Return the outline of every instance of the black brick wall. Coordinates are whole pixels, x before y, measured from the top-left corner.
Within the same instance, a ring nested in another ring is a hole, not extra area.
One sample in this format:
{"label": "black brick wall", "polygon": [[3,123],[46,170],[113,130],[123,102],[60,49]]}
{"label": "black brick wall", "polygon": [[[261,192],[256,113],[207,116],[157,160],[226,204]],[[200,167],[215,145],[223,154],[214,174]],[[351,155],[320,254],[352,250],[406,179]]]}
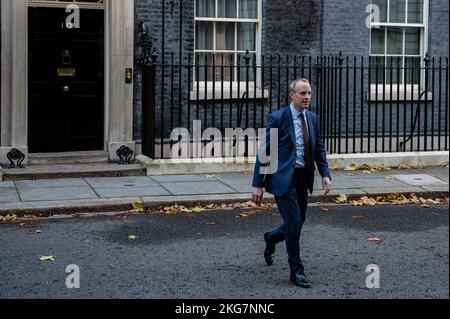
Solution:
{"label": "black brick wall", "polygon": [[[282,56],[284,60],[287,55],[298,56],[320,55],[322,51],[322,0],[303,0],[300,6],[297,1],[289,0],[282,3],[274,0],[263,0],[262,33],[261,45],[262,53],[268,61],[271,55],[276,61],[278,55]],[[135,41],[136,51],[135,62],[139,58],[139,35],[137,31],[137,26],[140,21],[144,21],[149,27],[158,55],[158,63],[162,63],[162,6],[160,0],[135,0]],[[179,64],[179,8],[175,8],[172,17],[170,7],[166,5],[165,26],[165,62],[171,62],[171,52],[174,58],[175,64]],[[194,0],[184,0],[183,5],[183,63],[187,62],[187,54],[194,51]],[[140,140],[141,124],[141,114],[142,106],[141,99],[142,89],[140,67],[135,63],[136,74],[135,72],[134,107],[134,137]],[[178,68],[174,68],[175,74],[175,82],[174,86],[166,82],[164,87],[165,93],[173,91],[178,92]],[[160,114],[161,94],[160,80],[157,89],[157,113]],[[179,112],[174,112],[174,123],[180,122],[178,116],[187,117]],[[170,93],[164,104],[169,106],[172,102]],[[166,68],[165,75],[170,78],[171,68]],[[184,98],[182,112],[186,109],[187,102]],[[177,108],[179,103],[177,98],[173,103]],[[184,70],[184,80],[188,70]],[[161,80],[161,72],[157,76]],[[278,104],[278,98],[273,103]],[[183,91],[188,89],[182,87]],[[283,97],[283,107],[285,98]]]}
{"label": "black brick wall", "polygon": [[263,3],[263,17],[262,22],[263,26],[262,35],[262,54],[269,55],[318,55],[321,53],[322,31],[322,0],[286,0],[281,2],[274,0],[265,0]]}
{"label": "black brick wall", "polygon": [[330,1],[323,1],[323,49],[322,53],[325,55],[335,55],[342,51],[344,55],[369,55],[370,29],[366,27],[366,19],[368,15],[365,11],[367,6],[370,4],[370,0],[360,0],[356,1],[340,0],[334,0]]}
{"label": "black brick wall", "polygon": [[432,56],[449,56],[449,4],[448,0],[430,0],[430,6],[429,29],[429,51]]}

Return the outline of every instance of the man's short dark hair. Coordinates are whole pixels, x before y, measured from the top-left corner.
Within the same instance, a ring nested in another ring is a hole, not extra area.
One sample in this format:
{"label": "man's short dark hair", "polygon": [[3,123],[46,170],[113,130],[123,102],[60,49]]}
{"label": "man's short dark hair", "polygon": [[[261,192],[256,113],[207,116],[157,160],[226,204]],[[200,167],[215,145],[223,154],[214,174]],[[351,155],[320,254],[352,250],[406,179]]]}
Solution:
{"label": "man's short dark hair", "polygon": [[299,78],[293,81],[289,84],[289,92],[293,92],[295,89],[296,85],[300,82],[301,82],[305,83],[310,84],[309,80],[308,80],[304,78]]}

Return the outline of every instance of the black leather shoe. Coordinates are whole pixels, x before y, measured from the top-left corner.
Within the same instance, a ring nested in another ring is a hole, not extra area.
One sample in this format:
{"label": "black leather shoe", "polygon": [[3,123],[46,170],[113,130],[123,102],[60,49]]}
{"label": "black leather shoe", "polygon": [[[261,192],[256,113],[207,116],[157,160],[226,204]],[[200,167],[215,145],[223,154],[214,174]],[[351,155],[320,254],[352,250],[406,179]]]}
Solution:
{"label": "black leather shoe", "polygon": [[290,280],[297,286],[304,288],[310,288],[311,286],[307,278],[304,274],[300,273],[294,273],[296,274],[292,274]]}
{"label": "black leather shoe", "polygon": [[266,247],[264,253],[264,257],[266,262],[269,266],[273,265],[273,262],[275,250],[275,245],[272,243],[271,242],[269,237],[269,233],[265,233],[264,235],[264,239],[266,244]]}

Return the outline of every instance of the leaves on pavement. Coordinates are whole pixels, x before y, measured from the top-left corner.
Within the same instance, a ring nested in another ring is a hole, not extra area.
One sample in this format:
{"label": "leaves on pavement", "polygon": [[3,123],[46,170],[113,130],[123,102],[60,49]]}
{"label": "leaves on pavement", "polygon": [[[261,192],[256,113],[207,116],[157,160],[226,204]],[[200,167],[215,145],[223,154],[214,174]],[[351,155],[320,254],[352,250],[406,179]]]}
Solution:
{"label": "leaves on pavement", "polygon": [[370,198],[366,196],[363,197],[362,196],[360,200],[356,200],[352,202],[353,206],[374,206],[377,204],[377,200],[373,198]]}
{"label": "leaves on pavement", "polygon": [[5,220],[8,221],[13,221],[17,220],[17,215],[13,214],[9,213],[11,214],[7,214],[5,217]]}
{"label": "leaves on pavement", "polygon": [[144,204],[141,202],[136,202],[132,203],[132,212],[137,212],[135,213],[142,212],[144,211]]}
{"label": "leaves on pavement", "polygon": [[417,169],[418,168],[414,165],[409,163],[405,163],[403,164],[399,164],[391,167],[394,169],[401,170],[413,169]]}
{"label": "leaves on pavement", "polygon": [[335,202],[341,204],[346,203],[348,199],[348,196],[346,194],[342,194],[336,198]]}
{"label": "leaves on pavement", "polygon": [[201,213],[205,210],[203,208],[199,207],[194,207],[192,210],[193,213]]}
{"label": "leaves on pavement", "polygon": [[179,212],[186,213],[192,213],[193,211],[183,206],[183,207],[180,208]]}
{"label": "leaves on pavement", "polygon": [[[386,196],[379,196],[375,198],[366,196],[361,197],[359,200],[352,200],[350,203],[354,206],[374,206],[380,204],[404,205],[411,204],[416,204],[425,205],[424,208],[428,208],[426,205],[432,206],[430,205],[448,204],[449,200],[448,197],[442,198],[434,198],[436,199],[419,197],[415,194],[412,194],[407,197],[405,195],[397,193],[393,193]],[[340,204],[344,204],[349,202],[348,195],[342,194],[335,199],[335,203]]]}
{"label": "leaves on pavement", "polygon": [[359,168],[354,164],[352,164],[347,166],[343,169],[346,171],[355,171]]}

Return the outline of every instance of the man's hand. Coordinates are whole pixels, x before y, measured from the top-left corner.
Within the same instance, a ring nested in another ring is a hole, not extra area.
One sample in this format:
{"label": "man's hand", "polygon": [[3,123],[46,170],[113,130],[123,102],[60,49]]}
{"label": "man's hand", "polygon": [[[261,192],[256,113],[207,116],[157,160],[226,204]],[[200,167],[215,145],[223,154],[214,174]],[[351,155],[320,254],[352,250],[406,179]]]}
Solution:
{"label": "man's hand", "polygon": [[330,193],[332,184],[330,178],[328,177],[324,177],[323,179],[323,183],[324,195],[326,195]]}
{"label": "man's hand", "polygon": [[263,188],[255,187],[253,187],[252,195],[252,199],[255,203],[259,205],[262,202],[263,196],[264,191]]}

